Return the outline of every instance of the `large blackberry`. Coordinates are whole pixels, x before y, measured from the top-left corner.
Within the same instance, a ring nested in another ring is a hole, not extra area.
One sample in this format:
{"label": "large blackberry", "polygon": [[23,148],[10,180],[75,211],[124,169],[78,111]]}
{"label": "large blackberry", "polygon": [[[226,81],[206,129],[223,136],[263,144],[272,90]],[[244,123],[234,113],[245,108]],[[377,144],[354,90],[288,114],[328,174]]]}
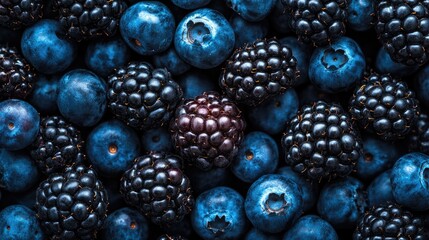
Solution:
{"label": "large blackberry", "polygon": [[243,137],[245,126],[245,122],[241,115],[241,112],[233,102],[215,92],[206,92],[201,95],[187,101],[177,108],[175,118],[171,123],[170,128],[172,135],[173,144],[184,158],[201,169],[207,170],[213,167],[219,167],[223,168],[228,166],[238,151],[238,147]]}
{"label": "large blackberry", "polygon": [[364,214],[359,223],[354,233],[353,238],[355,240],[378,239],[390,239],[395,240],[404,239],[422,240],[427,239],[424,235],[423,222],[420,218],[416,217],[410,212],[395,204],[391,204],[374,207]]}
{"label": "large blackberry", "polygon": [[59,116],[52,116],[42,119],[40,126],[38,135],[31,148],[31,156],[36,162],[39,168],[43,173],[48,174],[55,172],[62,172],[65,168],[77,163],[81,163],[84,159],[84,153],[83,149],[84,143],[82,139],[79,130]]}
{"label": "large blackberry", "polygon": [[77,41],[81,41],[87,39],[99,36],[112,36],[116,33],[118,26],[120,17],[126,7],[125,1],[120,0],[56,0],[56,7],[59,13],[59,21],[66,30],[68,36]]}
{"label": "large blackberry", "polygon": [[392,78],[390,75],[379,75],[376,73],[371,73],[363,80],[361,85],[357,87],[350,101],[350,107],[349,111],[353,120],[362,128],[376,133],[381,138],[385,140],[394,140],[404,138],[410,132],[411,128],[419,113],[419,108],[418,101],[415,97],[414,92],[409,89],[406,83]]}
{"label": "large blackberry", "polygon": [[421,152],[427,154],[429,154],[429,116],[426,114],[421,113],[418,117],[407,139],[408,145],[408,150],[412,152]]}
{"label": "large blackberry", "polygon": [[289,122],[288,127],[282,139],[282,146],[285,152],[286,163],[291,166],[293,170],[313,180],[319,180],[323,178],[343,177],[349,175],[354,169],[356,163],[361,153],[361,141],[348,116],[341,106],[334,104],[330,104],[320,101],[310,106],[304,106],[293,119]]}
{"label": "large blackberry", "polygon": [[149,63],[143,62],[131,62],[126,67],[122,67],[116,70],[115,74],[109,76],[109,80],[108,105],[115,116],[134,128],[147,130],[161,126],[168,123],[176,107],[181,101],[183,93],[179,85],[172,79],[170,74],[166,69],[162,68],[153,69]]}
{"label": "large blackberry", "polygon": [[318,47],[327,45],[345,34],[346,28],[345,24],[347,17],[347,0],[281,0],[287,12],[291,13],[291,26],[294,31],[298,35],[298,39],[306,43],[312,43]]}
{"label": "large blackberry", "polygon": [[380,0],[378,4],[376,12],[377,18],[376,27],[375,27],[378,37],[393,60],[408,65],[420,65],[425,63],[428,61],[429,53],[429,1],[425,0]]}
{"label": "large blackberry", "polygon": [[11,98],[16,98],[25,99],[33,89],[33,83],[35,79],[35,74],[33,69],[22,56],[18,53],[16,49],[7,47],[0,47],[0,101]]}
{"label": "large blackberry", "polygon": [[67,169],[64,173],[55,173],[50,175],[47,180],[42,182],[36,192],[36,206],[37,216],[44,231],[51,239],[59,239],[63,240],[68,239],[95,239],[96,231],[101,227],[106,216],[108,201],[107,193],[93,170],[82,165],[78,165]]}
{"label": "large blackberry", "polygon": [[189,178],[182,172],[182,160],[180,157],[159,152],[152,152],[146,155],[136,158],[133,166],[125,172],[121,179],[120,190],[126,202],[138,208],[156,224],[163,225],[167,225],[181,221],[185,215],[189,213],[192,209],[194,204]]}
{"label": "large blackberry", "polygon": [[297,60],[293,57],[291,49],[274,39],[268,40],[258,40],[252,44],[236,50],[227,62],[225,67],[222,71],[220,78],[220,86],[227,96],[238,102],[253,106],[261,103],[269,97],[282,93],[288,88],[294,85],[298,73],[297,68]]}
{"label": "large blackberry", "polygon": [[33,24],[42,18],[43,12],[43,0],[2,0],[0,3],[0,25],[10,28],[14,30],[19,29],[23,27],[29,26]]}

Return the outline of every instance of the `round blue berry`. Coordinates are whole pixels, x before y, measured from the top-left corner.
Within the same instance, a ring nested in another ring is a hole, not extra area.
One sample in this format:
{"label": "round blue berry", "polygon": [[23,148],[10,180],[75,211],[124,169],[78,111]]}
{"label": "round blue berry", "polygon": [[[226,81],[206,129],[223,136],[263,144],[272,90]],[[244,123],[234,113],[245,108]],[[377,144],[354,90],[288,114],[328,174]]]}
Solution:
{"label": "round blue berry", "polygon": [[348,6],[347,10],[348,14],[347,23],[350,28],[356,31],[364,31],[368,30],[373,26],[375,13],[375,2],[372,0],[351,0],[348,2]]}
{"label": "round blue berry", "polygon": [[142,145],[142,149],[147,152],[152,151],[158,151],[169,152],[172,150],[173,146],[171,140],[171,136],[169,130],[166,128],[162,127],[160,128],[150,129],[146,131],[143,132],[141,140]]}
{"label": "round blue berry", "polygon": [[367,188],[368,202],[369,207],[378,206],[382,204],[390,203],[394,203],[395,201],[393,194],[392,186],[391,181],[391,170],[387,170],[374,179]]}
{"label": "round blue berry", "polygon": [[243,19],[240,15],[234,14],[230,20],[231,27],[232,27],[235,33],[235,48],[245,47],[245,44],[250,44],[259,39],[263,38],[267,35],[268,31],[268,20],[264,20],[259,22],[250,22]]}
{"label": "round blue berry", "polygon": [[267,17],[271,10],[274,6],[276,4],[277,0],[267,0],[263,1],[257,0],[226,0],[226,4],[239,15],[248,21],[255,22],[261,21],[266,17]]}
{"label": "round blue berry", "polygon": [[34,85],[32,94],[29,101],[36,109],[42,112],[51,114],[58,111],[57,103],[58,87],[60,76],[56,75],[46,76],[48,75],[39,75],[37,80]]}
{"label": "round blue berry", "polygon": [[174,47],[170,47],[167,51],[161,53],[154,56],[153,57],[153,62],[155,67],[158,68],[165,68],[173,75],[179,75],[184,73],[188,71],[191,67],[190,65],[183,61],[177,53]]}
{"label": "round blue berry", "polygon": [[189,10],[194,9],[200,8],[210,3],[211,0],[171,0],[172,3],[177,6],[181,8]]}
{"label": "round blue berry", "polygon": [[305,239],[318,240],[337,240],[338,236],[334,228],[326,221],[319,217],[315,215],[308,215],[302,217],[298,219],[294,226],[287,231],[286,232],[282,240],[301,240]]}
{"label": "round blue berry", "polygon": [[0,213],[0,239],[9,240],[19,240],[23,239],[42,240],[46,239],[36,216],[36,213],[30,209],[24,206],[20,205],[12,205],[3,209]]}
{"label": "round blue berry", "polygon": [[392,60],[389,54],[384,47],[381,47],[378,52],[376,57],[375,68],[379,73],[390,74],[393,76],[399,77],[403,77],[411,75],[417,71],[419,67],[417,66],[409,66],[404,64],[398,63]]}
{"label": "round blue berry", "polygon": [[149,239],[149,228],[148,223],[145,217],[137,210],[125,207],[117,210],[111,213],[107,217],[104,222],[103,227],[100,233],[102,240],[145,240]]}
{"label": "round blue berry", "polygon": [[188,99],[192,99],[199,95],[200,95],[204,92],[212,91],[217,89],[217,86],[214,80],[213,82],[212,79],[203,72],[202,71],[192,70],[193,71],[188,71],[188,72],[179,77],[178,83],[182,87],[183,91],[183,98]]}

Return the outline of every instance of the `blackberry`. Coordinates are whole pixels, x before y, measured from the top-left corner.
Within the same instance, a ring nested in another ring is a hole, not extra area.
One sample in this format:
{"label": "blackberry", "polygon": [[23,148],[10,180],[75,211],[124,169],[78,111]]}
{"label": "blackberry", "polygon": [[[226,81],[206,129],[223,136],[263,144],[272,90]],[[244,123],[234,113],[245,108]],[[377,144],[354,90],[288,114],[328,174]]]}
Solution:
{"label": "blackberry", "polygon": [[165,234],[163,235],[160,236],[160,238],[159,236],[157,240],[187,240],[187,239],[179,235],[175,235]]}
{"label": "blackberry", "polygon": [[419,240],[428,239],[423,235],[424,228],[422,219],[416,217],[410,212],[395,204],[391,204],[374,207],[364,214],[359,223],[353,235],[353,240],[380,239],[396,239],[408,239]]}
{"label": "blackberry", "polygon": [[222,71],[220,78],[220,86],[227,96],[240,103],[252,106],[258,105],[268,98],[284,92],[286,89],[295,85],[295,81],[298,73],[297,68],[297,62],[292,53],[291,49],[280,43],[274,38],[269,40],[258,40],[252,44],[236,50],[229,60],[227,60],[225,68]]}
{"label": "blackberry", "polygon": [[74,164],[83,162],[85,156],[83,149],[84,143],[81,137],[80,131],[61,117],[59,116],[53,116],[42,119],[38,135],[31,148],[31,156],[36,162],[41,171],[46,174],[63,171],[65,168]]}
{"label": "blackberry", "polygon": [[228,166],[238,151],[238,147],[242,140],[246,124],[241,115],[241,112],[235,104],[226,97],[221,97],[217,92],[206,92],[201,95],[186,101],[176,110],[176,114],[170,125],[170,130],[172,134],[173,144],[182,157],[199,168],[204,170],[208,170],[214,167],[224,168]]}
{"label": "blackberry", "polygon": [[350,101],[349,111],[353,120],[362,128],[371,132],[375,132],[379,137],[385,140],[395,140],[403,138],[410,132],[411,128],[419,113],[419,108],[418,101],[415,97],[414,92],[409,89],[406,83],[395,79],[386,74],[382,75],[375,73],[371,73],[363,80],[361,85],[357,87]]}
{"label": "blackberry", "polygon": [[116,70],[115,74],[109,76],[108,106],[116,117],[123,121],[128,125],[138,129],[146,130],[158,127],[168,123],[176,107],[182,99],[183,92],[179,85],[172,79],[170,74],[166,69],[162,68],[153,69],[149,63],[143,62],[131,62],[126,67],[122,67]]}
{"label": "blackberry", "polygon": [[40,19],[42,18],[43,12],[43,0],[2,0],[0,3],[0,25],[15,30],[32,25]]}
{"label": "blackberry", "polygon": [[405,1],[401,0],[382,0],[378,2],[376,10],[377,20],[375,28],[379,39],[393,60],[408,65],[420,65],[425,63],[428,61],[429,53],[429,1],[425,0],[409,0]]}
{"label": "blackberry", "polygon": [[330,104],[320,101],[310,106],[304,106],[295,117],[290,120],[288,127],[282,139],[282,146],[285,152],[286,163],[291,166],[293,170],[312,180],[320,180],[324,178],[344,177],[350,174],[354,169],[357,161],[361,153],[361,140],[346,112],[338,104]]}
{"label": "blackberry", "polygon": [[21,55],[20,55],[15,48],[4,47],[0,47],[0,101],[11,98],[16,98],[25,99],[31,92],[33,88],[33,84],[35,80],[35,73],[33,69]]}
{"label": "blackberry", "polygon": [[120,190],[126,202],[127,203],[138,208],[157,225],[169,225],[180,221],[192,210],[194,203],[189,179],[182,171],[182,160],[180,157],[159,152],[152,152],[146,155],[136,158],[133,166],[124,173],[120,183]]}
{"label": "blackberry", "polygon": [[426,114],[421,113],[418,117],[408,137],[408,150],[411,152],[421,152],[425,154],[429,154],[429,116]]}
{"label": "blackberry", "polygon": [[36,192],[36,206],[37,216],[42,227],[50,239],[59,239],[63,240],[70,239],[95,239],[96,232],[101,227],[106,216],[108,201],[107,193],[93,170],[82,165],[78,165],[67,169],[64,173],[55,173],[50,175],[47,180],[42,182]]}
{"label": "blackberry", "polygon": [[125,1],[120,0],[56,0],[56,7],[59,13],[59,21],[66,31],[69,37],[79,42],[83,40],[93,38],[99,36],[105,36],[109,37],[114,35],[116,33],[118,26],[120,17],[126,7]]}
{"label": "blackberry", "polygon": [[299,40],[308,43],[312,43],[313,45],[318,47],[327,45],[344,35],[346,30],[347,8],[347,0],[281,0],[286,10],[291,16],[291,20],[290,25],[297,35]]}

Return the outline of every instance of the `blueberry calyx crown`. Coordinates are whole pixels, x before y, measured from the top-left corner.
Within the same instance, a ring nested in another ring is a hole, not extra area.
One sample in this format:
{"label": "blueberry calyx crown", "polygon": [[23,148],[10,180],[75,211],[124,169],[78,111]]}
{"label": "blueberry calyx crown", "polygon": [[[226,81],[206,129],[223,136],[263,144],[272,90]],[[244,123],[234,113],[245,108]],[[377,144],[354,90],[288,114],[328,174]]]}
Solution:
{"label": "blueberry calyx crown", "polygon": [[266,211],[270,214],[274,214],[279,215],[285,212],[287,207],[289,205],[285,199],[285,194],[283,193],[279,195],[279,194],[274,193],[270,193],[268,196],[268,197],[264,204]]}
{"label": "blueberry calyx crown", "polygon": [[210,221],[208,221],[207,225],[207,229],[211,230],[215,236],[219,236],[221,235],[230,227],[231,223],[232,222],[226,221],[225,215],[222,215],[220,218],[219,215],[216,215],[215,218]]}

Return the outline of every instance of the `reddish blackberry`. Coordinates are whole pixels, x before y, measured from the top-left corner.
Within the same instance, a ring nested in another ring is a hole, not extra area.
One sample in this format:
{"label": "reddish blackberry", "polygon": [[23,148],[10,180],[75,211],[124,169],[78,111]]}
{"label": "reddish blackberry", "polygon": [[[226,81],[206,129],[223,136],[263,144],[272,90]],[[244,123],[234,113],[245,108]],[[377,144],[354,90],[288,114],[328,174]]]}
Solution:
{"label": "reddish blackberry", "polygon": [[294,86],[298,72],[296,67],[297,61],[293,56],[291,49],[281,44],[274,38],[269,40],[258,40],[252,44],[236,50],[227,62],[225,67],[222,71],[220,78],[220,86],[227,96],[240,103],[253,106],[258,105],[268,98],[282,93],[288,88]]}
{"label": "reddish blackberry", "polygon": [[31,148],[31,156],[36,162],[39,168],[43,173],[48,174],[55,172],[62,172],[65,168],[77,163],[81,163],[84,159],[84,153],[83,149],[84,143],[81,137],[80,131],[61,117],[59,116],[52,116],[42,119],[38,135]]}
{"label": "reddish blackberry", "polygon": [[408,148],[410,152],[421,152],[427,154],[429,154],[429,116],[426,114],[421,113],[418,117],[409,135],[408,140]]}
{"label": "reddish blackberry", "polygon": [[376,27],[375,27],[378,37],[393,60],[408,65],[420,65],[425,63],[428,61],[429,53],[429,1],[409,0],[405,1],[401,0],[380,0],[378,4],[376,12],[377,18]]}
{"label": "reddish blackberry", "polygon": [[93,170],[82,165],[78,165],[67,169],[63,174],[55,173],[50,175],[47,180],[42,182],[36,192],[36,206],[37,216],[41,225],[49,239],[56,239],[60,240],[73,239],[95,239],[96,232],[101,227],[106,215],[108,203],[107,193]]}
{"label": "reddish blackberry", "polygon": [[0,47],[0,101],[11,98],[16,98],[25,99],[33,89],[33,83],[35,79],[35,74],[33,69],[22,56],[18,53],[16,49],[7,47]]}
{"label": "reddish blackberry", "polygon": [[123,121],[134,128],[147,130],[161,126],[168,123],[176,107],[182,99],[183,92],[179,85],[172,79],[170,74],[166,69],[162,68],[153,69],[149,63],[143,62],[130,62],[127,67],[122,67],[116,70],[115,74],[109,76],[108,106],[116,117]]}
{"label": "reddish blackberry", "polygon": [[414,92],[409,89],[406,83],[392,78],[390,75],[379,75],[376,73],[372,73],[366,76],[361,85],[357,87],[350,101],[350,107],[349,111],[353,120],[362,128],[375,133],[381,138],[385,140],[394,140],[404,138],[410,132],[411,128],[419,113],[419,108],[418,101],[415,97]]}
{"label": "reddish blackberry", "polygon": [[364,214],[359,223],[354,233],[353,238],[355,240],[378,239],[389,239],[395,240],[404,239],[422,240],[427,239],[424,235],[423,231],[424,231],[423,221],[419,218],[414,216],[411,212],[404,210],[401,206],[394,204],[390,204],[388,205],[374,207]]}
{"label": "reddish blackberry", "polygon": [[56,0],[56,7],[59,13],[59,21],[66,30],[68,36],[77,41],[81,41],[87,39],[99,36],[112,36],[116,33],[120,17],[126,7],[125,1],[119,0]]}
{"label": "reddish blackberry", "polygon": [[125,172],[121,179],[120,190],[124,198],[127,203],[138,208],[157,225],[167,225],[181,221],[185,215],[189,213],[192,209],[194,204],[189,178],[182,172],[182,160],[180,157],[159,152],[152,152],[149,154],[136,158],[133,166]]}
{"label": "reddish blackberry", "polygon": [[173,144],[183,157],[192,164],[194,164],[201,169],[207,170],[213,167],[219,167],[223,168],[228,166],[238,151],[238,147],[242,140],[246,124],[241,115],[241,112],[233,102],[215,92],[206,92],[194,99],[188,100],[177,108],[175,119],[172,120],[170,127],[172,135]]}
{"label": "reddish blackberry", "polygon": [[306,43],[311,43],[318,47],[327,45],[334,41],[345,34],[346,28],[345,24],[347,17],[347,0],[314,0],[310,1],[306,0],[281,0],[287,12],[291,13],[291,26],[297,35],[298,39]]}
{"label": "reddish blackberry", "polygon": [[319,180],[323,178],[344,177],[350,174],[354,169],[356,163],[361,153],[361,141],[348,116],[341,106],[334,104],[330,104],[320,101],[310,106],[304,106],[298,114],[289,122],[287,130],[282,139],[282,146],[285,152],[286,163],[291,166],[293,170],[313,180]]}
{"label": "reddish blackberry", "polygon": [[10,28],[14,30],[29,26],[33,24],[42,18],[43,12],[43,0],[2,0],[0,3],[0,25]]}

